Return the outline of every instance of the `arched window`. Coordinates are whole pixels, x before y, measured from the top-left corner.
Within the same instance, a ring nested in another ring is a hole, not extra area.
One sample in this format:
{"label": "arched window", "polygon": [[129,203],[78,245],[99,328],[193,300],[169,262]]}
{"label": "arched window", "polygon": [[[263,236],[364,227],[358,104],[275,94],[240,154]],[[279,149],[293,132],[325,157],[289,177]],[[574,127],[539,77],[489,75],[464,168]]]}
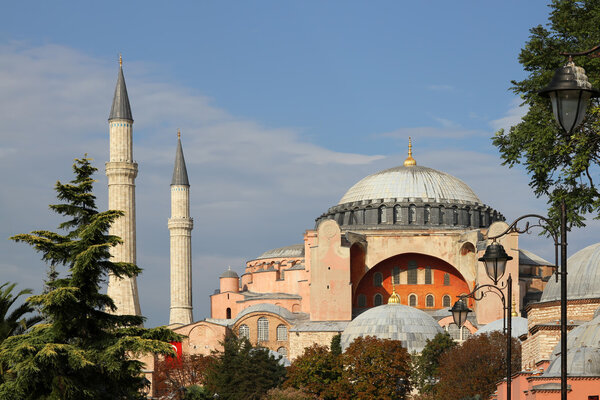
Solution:
{"label": "arched window", "polygon": [[429,224],[430,220],[430,206],[428,205],[427,204],[424,208],[424,224]]}
{"label": "arched window", "polygon": [[395,266],[392,271],[392,284],[395,285],[399,285],[400,283],[400,268],[399,266]]}
{"label": "arched window", "polygon": [[417,265],[415,261],[409,261],[407,275],[407,284],[417,284],[418,282],[417,273],[418,275],[417,266]]}
{"label": "arched window", "polygon": [[432,278],[432,271],[431,267],[426,267],[425,270],[425,284],[432,284],[433,279]]}
{"label": "arched window", "polygon": [[426,297],[426,307],[430,308],[434,307],[434,296],[432,294],[428,294]]}
{"label": "arched window", "polygon": [[366,295],[364,294],[359,294],[358,297],[358,307],[366,307]]}
{"label": "arched window", "polygon": [[440,225],[444,224],[445,209],[444,206],[441,205],[439,208],[439,223]]}
{"label": "arched window", "polygon": [[447,273],[445,273],[444,276],[444,278],[443,282],[444,286],[450,286],[450,275]]}
{"label": "arched window", "polygon": [[386,209],[385,205],[381,205],[383,206],[380,206],[378,211],[379,213],[379,223],[385,223],[387,222]]}
{"label": "arched window", "polygon": [[277,354],[278,352],[281,356],[286,357],[287,357],[287,350],[286,348],[282,346],[277,349]]}
{"label": "arched window", "polygon": [[394,208],[394,223],[396,224],[401,223],[401,207],[400,205],[396,205]]}
{"label": "arched window", "polygon": [[288,337],[288,330],[286,326],[282,324],[281,324],[277,326],[277,332],[276,330],[277,336],[277,340],[280,341],[286,341]]}
{"label": "arched window", "polygon": [[383,278],[382,274],[380,272],[376,272],[373,277],[373,285],[376,287],[380,287],[382,286]]}
{"label": "arched window", "polygon": [[269,324],[268,319],[264,317],[260,317],[257,322],[258,334],[258,340],[259,342],[264,341],[268,341],[269,339]]}
{"label": "arched window", "polygon": [[472,217],[471,210],[468,206],[466,209],[466,224],[467,226],[471,226],[471,222]]}
{"label": "arched window", "polygon": [[457,206],[454,206],[452,212],[453,210],[453,225],[458,225],[458,210]]}
{"label": "arched window", "polygon": [[249,339],[250,335],[249,329],[248,325],[244,324],[241,324],[239,328],[239,337],[241,338],[245,338]]}
{"label": "arched window", "polygon": [[228,307],[226,310],[226,319],[231,319],[231,308]]}
{"label": "arched window", "polygon": [[412,307],[416,307],[417,305],[417,296],[415,294],[411,294],[409,297],[409,305]]}
{"label": "arched window", "polygon": [[374,306],[377,306],[382,305],[383,301],[383,296],[379,293],[374,296]]}
{"label": "arched window", "polygon": [[446,308],[447,307],[451,307],[451,297],[448,295],[444,295],[442,301],[442,306]]}
{"label": "arched window", "polygon": [[447,330],[448,334],[455,340],[460,340],[460,331],[457,325],[453,323],[449,325],[448,324]]}
{"label": "arched window", "polygon": [[409,224],[415,224],[416,222],[416,206],[414,205],[410,205],[409,208]]}
{"label": "arched window", "polygon": [[352,209],[349,214],[349,219],[348,224],[351,225],[355,223],[356,219],[355,213]]}

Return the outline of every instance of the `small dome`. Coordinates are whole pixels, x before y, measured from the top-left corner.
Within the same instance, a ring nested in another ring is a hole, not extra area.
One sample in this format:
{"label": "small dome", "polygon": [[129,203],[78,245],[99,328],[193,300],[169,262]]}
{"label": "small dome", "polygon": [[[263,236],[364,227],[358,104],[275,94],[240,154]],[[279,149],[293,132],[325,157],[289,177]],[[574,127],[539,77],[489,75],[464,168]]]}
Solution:
{"label": "small dome", "polygon": [[[585,347],[600,348],[600,317],[595,317],[595,318],[577,327],[567,334],[567,349],[573,349],[581,347]],[[555,347],[551,355],[551,360],[552,360],[560,356],[560,342]]]}
{"label": "small dome", "polygon": [[[600,243],[596,243],[581,250],[569,257],[567,262],[568,268],[568,274],[567,287],[568,299],[581,299],[600,298],[600,285],[597,284],[600,280]],[[557,283],[553,276],[548,282],[543,292],[540,302],[556,301],[560,299],[560,276]]]}
{"label": "small dome", "polygon": [[[596,377],[600,376],[600,348],[594,348],[584,346],[567,350],[567,374],[572,377],[575,376],[580,377],[585,376],[592,377]],[[561,377],[561,360],[560,356],[550,362],[550,364],[545,372],[544,371],[543,377]]]}
{"label": "small dome", "polygon": [[255,259],[282,258],[299,258],[297,257],[304,258],[304,243],[300,244],[297,244],[289,246],[282,247],[270,250],[265,252]]}
{"label": "small dome", "polygon": [[342,349],[345,350],[357,337],[372,336],[382,339],[400,340],[409,353],[415,352],[421,352],[426,344],[427,339],[433,339],[436,334],[444,332],[437,322],[425,312],[415,308],[400,304],[386,304],[369,309],[361,314],[348,324],[342,335],[341,340]]}
{"label": "small dome", "polygon": [[468,185],[452,175],[422,166],[411,165],[409,166],[400,166],[375,173],[364,178],[349,189],[338,203],[342,204],[360,201],[395,198],[412,198],[443,203],[472,203],[481,204],[481,201]]}
{"label": "small dome", "polygon": [[239,278],[238,274],[234,271],[229,268],[229,269],[224,272],[220,277],[221,278]]}
{"label": "small dome", "polygon": [[[526,318],[518,317],[513,316],[511,320],[511,337],[517,338],[522,335],[527,334],[528,330],[528,321]],[[499,319],[487,324],[478,330],[475,334],[477,335],[485,333],[489,333],[493,331],[503,331],[504,323],[503,319]]]}

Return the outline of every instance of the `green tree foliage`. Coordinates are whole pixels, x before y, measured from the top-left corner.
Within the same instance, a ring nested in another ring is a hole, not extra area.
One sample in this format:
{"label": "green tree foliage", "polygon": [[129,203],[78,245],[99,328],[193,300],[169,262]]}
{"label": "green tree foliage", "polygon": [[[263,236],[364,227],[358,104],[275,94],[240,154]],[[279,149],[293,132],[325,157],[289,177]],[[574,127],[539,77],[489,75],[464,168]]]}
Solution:
{"label": "green tree foliage", "polygon": [[387,400],[404,399],[411,392],[410,371],[410,356],[405,348],[403,348],[400,341],[387,339],[378,339],[374,337],[357,337],[348,347],[342,356],[343,362],[342,385],[339,386],[338,398],[348,398],[360,400],[374,399]]}
{"label": "green tree foliage", "polygon": [[[473,336],[460,345],[453,348],[442,354],[439,366],[440,379],[435,388],[436,400],[453,400],[472,397],[478,395],[486,399],[496,390],[496,383],[506,377],[506,336],[499,332],[490,332],[492,333]],[[521,363],[521,346],[517,339],[512,338],[512,371],[519,371]]]}
{"label": "green tree foliage", "polygon": [[215,354],[215,359],[208,371],[207,376],[206,388],[219,395],[219,399],[232,400],[242,399],[259,400],[269,389],[279,386],[283,381],[286,371],[276,358],[263,348],[254,348],[246,338],[238,339],[234,334],[228,334],[223,343],[223,351]]}
{"label": "green tree foliage", "polygon": [[4,381],[0,386],[0,399],[130,399],[143,398],[139,391],[147,384],[141,373],[142,365],[135,357],[149,353],[173,354],[169,342],[180,338],[167,328],[141,329],[144,317],[112,315],[105,310],[115,310],[112,299],[99,291],[109,272],[121,277],[134,277],[141,271],[133,264],[111,262],[109,250],[121,242],[120,238],[107,234],[109,227],[124,212],[112,210],[103,212],[96,211],[92,174],[96,171],[87,158],[75,160],[73,168],[76,177],[68,185],[57,181],[55,188],[60,204],[49,206],[52,210],[67,218],[59,227],[65,234],[41,230],[14,236],[13,240],[29,244],[42,254],[42,259],[52,266],[66,266],[66,278],[50,280],[45,294],[29,297],[29,304],[38,307],[46,322],[37,325],[23,335],[9,337],[0,346],[0,363],[6,366],[3,376]]}
{"label": "green tree foliage", "polygon": [[42,316],[31,316],[27,317],[25,316],[35,310],[27,301],[10,311],[11,308],[20,297],[32,293],[32,289],[23,289],[13,296],[13,290],[17,284],[5,283],[0,286],[0,343],[10,336],[22,334],[34,325],[42,320]]}
{"label": "green tree foliage", "polygon": [[447,351],[456,346],[456,342],[452,339],[448,333],[438,333],[432,340],[427,339],[426,345],[420,355],[415,355],[413,361],[413,382],[420,393],[426,393],[431,392],[433,388],[439,379],[439,367],[440,357]]}
{"label": "green tree foliage", "polygon": [[337,356],[341,355],[342,351],[341,344],[341,335],[339,332],[337,335],[333,336],[330,346],[331,352],[333,355]]}
{"label": "green tree foliage", "polygon": [[[212,397],[204,387],[197,385],[191,385],[184,390],[183,400],[212,400]],[[166,397],[170,399],[174,397]]]}
{"label": "green tree foliage", "polygon": [[318,398],[326,400],[334,400],[338,398],[338,389],[342,376],[342,367],[340,355],[333,352],[333,346],[331,351],[325,346],[314,344],[313,346],[305,348],[303,354],[296,358],[289,367],[287,373],[287,379],[284,384],[284,387],[292,387],[301,390]]}
{"label": "green tree foliage", "polygon": [[[547,195],[550,207],[549,214],[557,222],[560,200],[566,201],[569,223],[583,227],[585,213],[595,213],[597,218],[600,211],[600,193],[598,188],[600,157],[600,113],[597,100],[582,125],[570,136],[566,135],[555,122],[549,100],[538,95],[538,91],[549,84],[556,69],[567,62],[560,52],[577,52],[589,49],[600,44],[600,0],[554,0],[550,6],[550,16],[547,26],[538,25],[530,30],[531,36],[520,52],[519,61],[529,76],[521,81],[512,81],[512,90],[523,99],[523,104],[528,107],[528,112],[517,125],[510,128],[509,132],[502,130],[496,133],[492,143],[499,149],[505,165],[523,164],[531,177],[530,184],[537,197]],[[587,76],[594,87],[600,87],[600,58],[578,57],[573,61],[585,68]]]}

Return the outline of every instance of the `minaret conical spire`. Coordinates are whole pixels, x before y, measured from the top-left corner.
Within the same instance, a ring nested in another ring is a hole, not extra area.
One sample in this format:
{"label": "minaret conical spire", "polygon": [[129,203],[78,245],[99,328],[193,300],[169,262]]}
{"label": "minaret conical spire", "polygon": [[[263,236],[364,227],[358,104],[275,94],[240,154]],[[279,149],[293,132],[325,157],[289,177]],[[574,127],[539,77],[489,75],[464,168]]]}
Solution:
{"label": "minaret conical spire", "polygon": [[175,160],[173,175],[171,185],[182,185],[189,186],[188,176],[185,161],[182,148],[180,136],[180,132],[178,129],[178,141]]}
{"label": "minaret conical spire", "polygon": [[120,65],[117,83],[115,89],[112,106],[110,111],[109,120],[119,119],[128,120],[133,122],[133,119],[123,72],[122,63],[122,58],[123,57],[119,56],[119,63]]}

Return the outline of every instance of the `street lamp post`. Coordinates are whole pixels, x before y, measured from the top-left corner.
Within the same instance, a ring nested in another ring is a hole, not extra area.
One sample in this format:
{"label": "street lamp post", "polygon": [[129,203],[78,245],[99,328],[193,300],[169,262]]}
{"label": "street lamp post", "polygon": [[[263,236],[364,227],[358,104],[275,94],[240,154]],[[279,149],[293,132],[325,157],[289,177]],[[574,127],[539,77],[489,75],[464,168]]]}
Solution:
{"label": "street lamp post", "polygon": [[[600,45],[589,50],[578,53],[560,53],[568,58],[567,65],[557,69],[551,82],[548,86],[539,92],[541,96],[550,98],[555,119],[565,133],[569,136],[580,124],[584,118],[591,98],[600,97],[600,91],[592,87],[585,74],[584,69],[575,65],[573,61],[573,56],[580,56],[589,55],[600,50]],[[561,268],[560,272],[561,280],[561,400],[567,400],[567,262],[566,219],[566,207],[563,199],[561,205],[560,237],[561,259]],[[555,247],[557,242],[555,235]]]}
{"label": "street lamp post", "polygon": [[[506,373],[507,383],[507,400],[511,400],[511,379],[512,337],[511,333],[512,307],[511,303],[512,295],[512,278],[510,273],[504,285],[498,286],[498,282],[504,274],[507,261],[513,258],[507,255],[502,245],[494,242],[487,247],[484,255],[478,260],[484,262],[487,275],[495,284],[488,284],[478,285],[468,294],[459,296],[459,300],[454,304],[451,310],[454,322],[460,329],[466,321],[469,312],[471,311],[463,300],[467,298],[472,298],[476,301],[481,300],[488,293],[493,293],[499,296],[502,302],[503,310],[503,330],[507,337]],[[506,288],[507,296],[503,293]]]}

